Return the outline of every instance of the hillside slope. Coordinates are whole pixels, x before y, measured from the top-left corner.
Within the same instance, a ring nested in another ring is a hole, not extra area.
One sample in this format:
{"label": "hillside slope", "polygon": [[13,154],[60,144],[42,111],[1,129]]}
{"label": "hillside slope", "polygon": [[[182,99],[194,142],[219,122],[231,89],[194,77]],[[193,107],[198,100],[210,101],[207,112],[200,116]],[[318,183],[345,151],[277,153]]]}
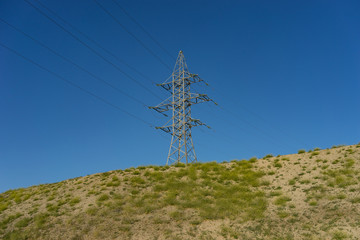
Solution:
{"label": "hillside slope", "polygon": [[165,167],[153,166],[133,168],[96,174],[55,183],[8,191],[0,195],[0,239],[74,239],[225,239],[360,239],[360,145],[351,145],[322,150],[315,149],[309,152],[274,157],[269,155],[261,159],[253,159],[218,164],[213,162],[209,163]]}

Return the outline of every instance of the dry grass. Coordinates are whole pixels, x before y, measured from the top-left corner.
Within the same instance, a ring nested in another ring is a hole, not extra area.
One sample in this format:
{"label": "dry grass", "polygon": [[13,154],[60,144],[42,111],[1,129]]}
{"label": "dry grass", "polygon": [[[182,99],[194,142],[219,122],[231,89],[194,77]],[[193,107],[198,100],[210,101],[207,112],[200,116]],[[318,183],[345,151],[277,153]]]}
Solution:
{"label": "dry grass", "polygon": [[299,150],[298,154],[275,157],[269,154],[262,159],[252,159],[219,164],[214,162],[199,164],[170,166],[148,166],[108,172],[72,179],[53,184],[41,185],[23,189],[11,190],[0,194],[0,239],[8,240],[25,239],[190,239],[359,239],[360,233],[360,194],[360,145],[332,147],[326,150],[314,149],[310,151]]}

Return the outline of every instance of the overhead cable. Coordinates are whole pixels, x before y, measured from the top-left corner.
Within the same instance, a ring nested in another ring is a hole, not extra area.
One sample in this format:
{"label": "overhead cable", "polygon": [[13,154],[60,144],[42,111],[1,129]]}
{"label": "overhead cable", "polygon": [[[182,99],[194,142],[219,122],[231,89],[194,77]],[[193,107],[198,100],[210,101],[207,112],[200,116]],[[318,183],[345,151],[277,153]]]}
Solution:
{"label": "overhead cable", "polygon": [[146,107],[148,107],[145,103],[129,94],[119,88],[115,86],[103,79],[92,73],[88,70],[61,54],[47,46],[43,43],[26,33],[20,29],[9,23],[1,18],[0,17],[0,21],[6,24],[10,27],[14,29],[18,32],[22,34],[27,37],[41,46],[54,54],[67,62],[68,62],[89,75],[95,79],[101,82],[114,89],[120,93]]}
{"label": "overhead cable", "polygon": [[153,127],[152,124],[141,118],[116,105],[101,97],[92,92],[89,91],[77,84],[52,71],[41,65],[33,60],[26,57],[17,51],[0,42],[0,46],[1,46],[11,52],[29,62],[41,69],[49,73],[59,79],[76,88],[80,90],[102,102],[116,109],[133,118],[138,120],[147,125],[150,127]]}
{"label": "overhead cable", "polygon": [[156,94],[151,90],[143,84],[125,72],[118,66],[106,58],[97,51],[91,47],[75,35],[70,31],[65,28],[52,18],[28,0],[23,0],[26,2],[37,11],[48,19],[60,28],[67,33],[73,38],[79,42],[84,46],[87,48],[96,55],[112,66],[128,78],[136,83],[150,93],[157,98],[162,99],[161,97]]}
{"label": "overhead cable", "polygon": [[93,1],[108,15],[120,26],[130,35],[144,48],[153,56],[163,65],[167,68],[167,69],[172,70],[170,66],[166,63],[157,55],[149,48],[134,34],[120,22],[118,18],[116,17],[101,4],[96,0]]}

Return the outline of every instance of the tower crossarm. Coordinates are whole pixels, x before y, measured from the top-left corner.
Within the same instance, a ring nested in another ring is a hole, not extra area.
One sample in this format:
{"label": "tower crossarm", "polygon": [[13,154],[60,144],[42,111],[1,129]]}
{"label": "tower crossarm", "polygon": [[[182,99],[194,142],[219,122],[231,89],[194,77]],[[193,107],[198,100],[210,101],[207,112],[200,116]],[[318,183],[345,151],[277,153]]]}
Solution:
{"label": "tower crossarm", "polygon": [[190,123],[188,123],[192,126],[190,127],[203,126],[207,126],[205,127],[210,128],[209,126],[202,122],[198,119],[196,119],[190,118]]}
{"label": "tower crossarm", "polygon": [[183,73],[172,74],[165,82],[160,84],[156,84],[157,86],[161,86],[163,88],[168,91],[172,91],[173,86],[177,87],[182,85],[184,83],[185,86],[195,83],[203,82],[204,84],[208,85],[205,81],[198,76],[198,74],[193,74],[185,72]]}
{"label": "tower crossarm", "polygon": [[168,116],[163,112],[169,111],[167,110],[171,110],[172,106],[172,98],[171,96],[156,106],[152,107],[154,106],[149,106],[149,109],[152,109],[166,116]]}
{"label": "tower crossarm", "polygon": [[[201,126],[205,126],[210,129],[211,127],[202,122],[198,119],[189,118],[189,121],[185,123],[187,126],[191,128],[192,127]],[[159,129],[167,133],[174,134],[176,135],[176,132],[173,132],[173,129],[174,125],[172,125],[174,124],[168,125],[172,119],[171,119],[163,126],[154,128]],[[176,137],[178,137],[177,135]]]}
{"label": "tower crossarm", "polygon": [[188,102],[192,104],[196,104],[204,102],[214,101],[207,96],[209,95],[204,94],[194,93],[190,93],[190,96],[185,100]]}
{"label": "tower crossarm", "polygon": [[157,129],[159,129],[167,133],[172,133],[173,131],[174,124],[173,122],[174,116],[168,120],[163,126],[159,127],[154,127]]}
{"label": "tower crossarm", "polygon": [[203,79],[200,78],[198,74],[190,74],[192,79],[193,79],[193,82],[192,83],[202,82],[206,85],[208,86],[208,82],[207,84]]}
{"label": "tower crossarm", "polygon": [[163,126],[161,127],[156,127],[154,128],[159,129],[167,133],[172,133],[172,126]]}
{"label": "tower crossarm", "polygon": [[[207,94],[190,93],[188,97],[183,100],[183,101],[187,103],[187,105],[191,105],[206,102],[213,101],[213,100],[209,98]],[[169,98],[162,102],[156,106],[152,107],[151,105],[148,109],[152,109],[166,116],[167,116],[164,112],[171,110],[172,110],[173,106],[177,104],[179,102],[172,102],[172,100],[170,96]]]}

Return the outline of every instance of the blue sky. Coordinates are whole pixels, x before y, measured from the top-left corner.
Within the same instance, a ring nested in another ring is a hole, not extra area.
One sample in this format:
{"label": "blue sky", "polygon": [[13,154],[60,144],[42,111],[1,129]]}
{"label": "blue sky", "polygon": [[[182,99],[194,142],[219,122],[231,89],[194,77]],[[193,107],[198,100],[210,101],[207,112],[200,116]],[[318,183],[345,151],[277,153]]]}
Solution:
{"label": "blue sky", "polygon": [[[219,103],[219,107],[210,104],[194,105],[192,115],[211,126],[212,130],[200,127],[193,129],[193,138],[199,161],[226,161],[267,155],[296,153],[298,149],[325,148],[340,144],[354,144],[359,142],[360,60],[359,1],[122,1],[116,0],[133,17],[173,56],[171,57],[163,50],[111,0],[99,1],[134,35],[163,62],[172,67],[179,50],[183,50],[190,72],[199,74],[210,86],[197,85],[195,90],[207,94]],[[59,79],[0,46],[0,191],[44,183],[49,183],[94,173],[152,164],[159,165],[165,164],[171,137],[106,104]],[[172,72],[122,28],[93,1],[70,1],[40,0],[44,5],[137,70],[136,72],[116,60],[41,7],[36,0],[28,0],[41,9],[132,78],[138,81],[158,97],[152,95],[88,49],[24,1],[0,1],[0,18],[11,24],[77,64],[88,71],[148,105],[156,105],[168,96],[167,92],[155,86],[154,82],[162,83]],[[155,126],[167,122],[165,118],[90,76],[0,21],[0,42],[55,73]]]}

